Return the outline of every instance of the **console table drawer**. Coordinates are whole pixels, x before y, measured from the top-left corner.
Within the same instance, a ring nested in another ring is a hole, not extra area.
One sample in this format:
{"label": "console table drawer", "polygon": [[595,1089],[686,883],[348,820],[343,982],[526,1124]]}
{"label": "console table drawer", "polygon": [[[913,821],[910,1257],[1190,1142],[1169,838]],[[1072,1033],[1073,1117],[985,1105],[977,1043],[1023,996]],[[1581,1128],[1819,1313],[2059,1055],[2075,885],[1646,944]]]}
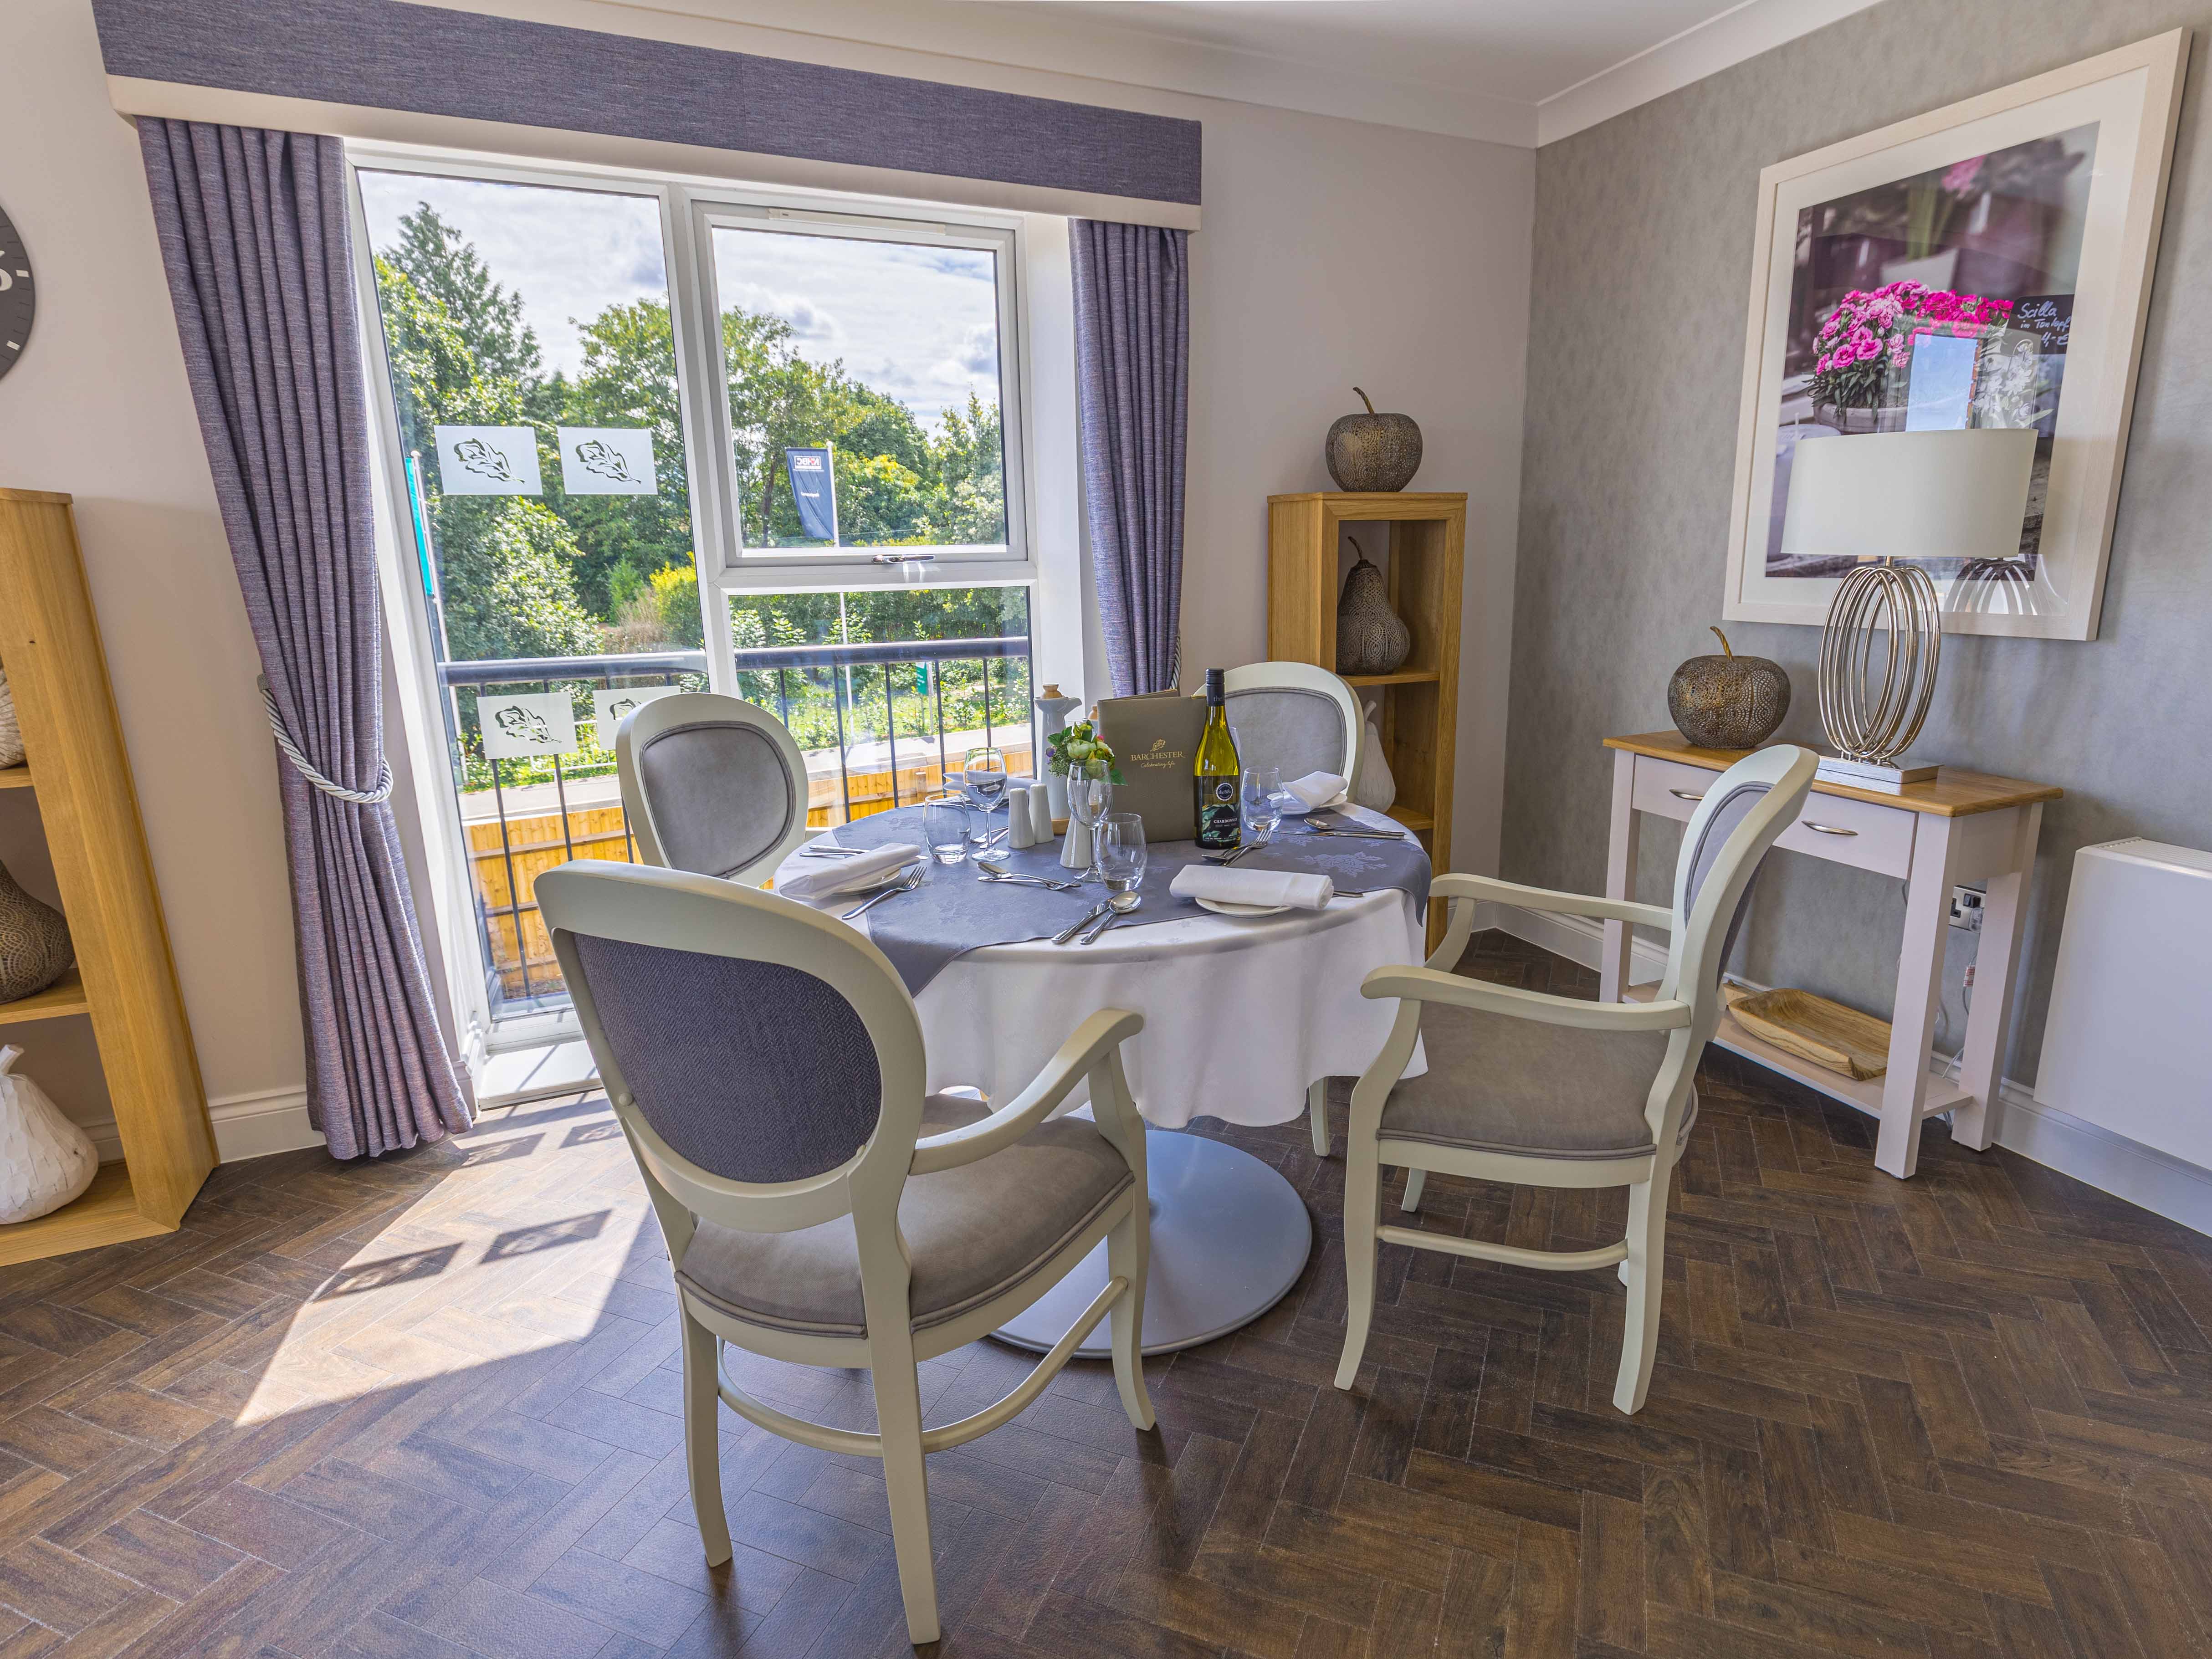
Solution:
{"label": "console table drawer", "polygon": [[[1778,847],[1904,879],[1909,875],[1917,815],[1907,808],[1885,806],[1816,792],[1809,796],[1799,819],[1781,835]],[[1702,769],[1640,756],[1636,757],[1632,795],[1634,810],[1686,822],[1721,775]]]}

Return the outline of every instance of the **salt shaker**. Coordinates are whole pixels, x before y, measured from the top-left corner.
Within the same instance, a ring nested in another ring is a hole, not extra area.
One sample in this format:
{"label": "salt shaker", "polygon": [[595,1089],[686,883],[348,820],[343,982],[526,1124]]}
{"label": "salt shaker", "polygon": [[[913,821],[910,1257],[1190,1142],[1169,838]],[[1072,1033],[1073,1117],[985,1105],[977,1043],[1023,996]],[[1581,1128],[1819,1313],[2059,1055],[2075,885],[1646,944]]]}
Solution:
{"label": "salt shaker", "polygon": [[1030,815],[1029,792],[1025,787],[1015,786],[1007,787],[1006,797],[1009,823],[1008,844],[1010,849],[1025,849],[1034,846],[1036,840]]}
{"label": "salt shaker", "polygon": [[1030,785],[1027,790],[1031,825],[1036,844],[1047,844],[1055,837],[1054,814],[1048,785],[1042,781]]}

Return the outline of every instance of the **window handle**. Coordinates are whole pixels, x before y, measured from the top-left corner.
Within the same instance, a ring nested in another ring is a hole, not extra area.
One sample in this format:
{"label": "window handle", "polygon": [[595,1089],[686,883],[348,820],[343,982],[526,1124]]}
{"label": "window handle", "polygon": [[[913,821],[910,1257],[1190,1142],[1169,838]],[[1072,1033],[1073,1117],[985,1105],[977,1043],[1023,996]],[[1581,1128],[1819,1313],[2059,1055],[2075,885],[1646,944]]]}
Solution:
{"label": "window handle", "polygon": [[1855,837],[1859,832],[1852,829],[1832,826],[1809,820],[1803,820],[1804,827],[1814,832],[1833,836]]}
{"label": "window handle", "polygon": [[907,551],[877,552],[873,556],[872,562],[879,565],[888,565],[933,561],[936,556],[933,553]]}
{"label": "window handle", "polygon": [[1686,802],[1695,803],[1702,800],[1705,797],[1704,792],[1691,792],[1678,788],[1670,787],[1668,792],[1672,796]]}

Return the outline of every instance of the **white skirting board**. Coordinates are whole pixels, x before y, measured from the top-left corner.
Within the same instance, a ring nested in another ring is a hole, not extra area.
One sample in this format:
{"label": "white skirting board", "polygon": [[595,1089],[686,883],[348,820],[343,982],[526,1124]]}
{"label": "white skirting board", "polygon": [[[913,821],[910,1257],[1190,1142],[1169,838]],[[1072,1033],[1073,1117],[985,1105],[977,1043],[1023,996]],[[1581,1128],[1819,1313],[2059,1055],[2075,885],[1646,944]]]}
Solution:
{"label": "white skirting board", "polygon": [[[2000,1085],[1996,1144],[2045,1166],[2197,1231],[2212,1236],[2212,1173],[2035,1101],[2030,1087],[2007,1078]],[[1602,948],[1602,925],[1589,919],[1539,913],[1495,904],[1477,921],[1478,929],[1491,926],[1595,970]],[[1638,938],[1633,945],[1630,976],[1632,984],[1658,980],[1663,974],[1667,953],[1656,943]]]}
{"label": "white skirting board", "polygon": [[[209,1108],[219,1163],[227,1163],[324,1144],[324,1137],[308,1123],[304,1087],[249,1093],[210,1100]],[[92,1139],[101,1163],[120,1161],[124,1155],[115,1121],[111,1116],[81,1125]]]}

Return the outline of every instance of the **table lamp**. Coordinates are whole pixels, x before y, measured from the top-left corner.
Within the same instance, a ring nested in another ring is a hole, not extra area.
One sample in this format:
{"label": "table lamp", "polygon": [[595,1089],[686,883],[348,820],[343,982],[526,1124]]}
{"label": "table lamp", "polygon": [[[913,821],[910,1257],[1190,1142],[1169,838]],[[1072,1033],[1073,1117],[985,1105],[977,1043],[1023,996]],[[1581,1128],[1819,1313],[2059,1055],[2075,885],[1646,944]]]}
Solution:
{"label": "table lamp", "polygon": [[[1860,562],[1839,583],[1825,623],[1818,685],[1823,730],[1838,753],[1819,763],[1819,779],[1889,792],[1934,777],[1937,767],[1903,760],[1925,720],[1936,681],[1942,620],[1935,585],[1918,561],[2017,559],[2037,434],[2034,429],[1970,428],[1860,434],[1801,441],[1793,454],[1781,550],[1784,557],[1850,559]],[[1873,678],[1875,646],[1886,627],[1888,645],[1878,688]]]}

